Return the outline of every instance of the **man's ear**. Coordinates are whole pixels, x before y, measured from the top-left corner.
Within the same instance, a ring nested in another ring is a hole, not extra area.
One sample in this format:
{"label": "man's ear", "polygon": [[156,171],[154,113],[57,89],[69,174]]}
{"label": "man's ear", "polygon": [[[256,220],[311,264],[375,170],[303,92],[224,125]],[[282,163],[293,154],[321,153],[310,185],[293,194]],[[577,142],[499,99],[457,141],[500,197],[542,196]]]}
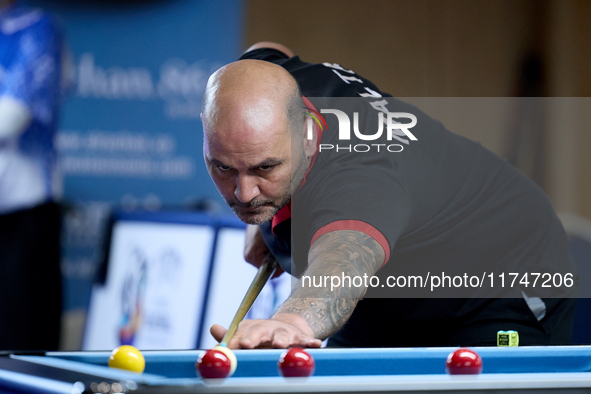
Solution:
{"label": "man's ear", "polygon": [[[317,150],[318,136],[316,124],[313,124],[314,121],[308,114],[305,118],[303,132],[304,143],[304,147],[305,153],[307,158],[311,158],[315,155]],[[309,122],[313,123],[312,124],[311,130],[312,132],[311,138],[309,138],[308,127]]]}

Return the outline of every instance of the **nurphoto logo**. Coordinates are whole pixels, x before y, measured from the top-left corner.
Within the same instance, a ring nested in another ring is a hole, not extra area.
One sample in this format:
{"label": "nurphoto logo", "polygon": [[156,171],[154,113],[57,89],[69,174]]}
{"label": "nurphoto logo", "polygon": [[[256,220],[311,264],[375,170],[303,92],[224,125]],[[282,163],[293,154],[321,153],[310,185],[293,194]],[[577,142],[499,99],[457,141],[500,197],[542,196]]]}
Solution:
{"label": "nurphoto logo", "polygon": [[[389,141],[396,139],[400,140],[399,136],[406,136],[409,140],[416,141],[418,140],[412,132],[408,130],[417,125],[417,120],[416,116],[410,113],[402,112],[384,112],[378,111],[378,130],[372,134],[364,134],[359,128],[359,112],[353,112],[353,121],[352,123],[348,114],[341,110],[333,109],[321,109],[320,113],[312,108],[304,107],[308,116],[307,123],[307,137],[310,141],[313,137],[314,122],[322,130],[328,130],[328,126],[322,114],[332,114],[337,117],[338,125],[338,137],[339,141],[351,141],[351,128],[353,128],[354,135],[358,140],[365,141],[377,141],[384,133],[384,124],[386,131],[386,140]],[[319,145],[319,152],[330,150],[363,153],[368,152],[375,149],[378,153],[382,147],[389,152],[397,153],[403,151],[403,146],[399,144],[385,144],[383,143],[346,145],[322,144]],[[411,122],[403,123],[399,122],[403,119],[407,119]]]}

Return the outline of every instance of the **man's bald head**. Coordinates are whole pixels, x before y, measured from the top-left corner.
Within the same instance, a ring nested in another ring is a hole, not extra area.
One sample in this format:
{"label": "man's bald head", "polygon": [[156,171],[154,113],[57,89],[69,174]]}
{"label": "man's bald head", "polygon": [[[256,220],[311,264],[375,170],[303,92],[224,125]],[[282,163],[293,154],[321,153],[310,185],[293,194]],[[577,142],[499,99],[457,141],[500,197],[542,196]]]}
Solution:
{"label": "man's bald head", "polygon": [[303,101],[296,81],[286,70],[279,66],[269,62],[257,60],[241,60],[227,65],[216,71],[209,79],[204,93],[202,109],[202,119],[207,136],[216,131],[219,124],[232,117],[241,116],[247,121],[251,121],[264,127],[265,123],[263,118],[273,118],[282,117],[288,130],[302,130],[304,120]]}
{"label": "man's bald head", "polygon": [[309,165],[304,135],[304,119],[303,101],[296,82],[290,74],[280,66],[267,62],[255,60],[242,60],[223,67],[214,73],[208,81],[203,99],[202,120],[204,127],[204,160],[210,175],[220,193],[241,220],[250,224],[261,224],[269,220],[290,201],[291,195],[302,180]]}

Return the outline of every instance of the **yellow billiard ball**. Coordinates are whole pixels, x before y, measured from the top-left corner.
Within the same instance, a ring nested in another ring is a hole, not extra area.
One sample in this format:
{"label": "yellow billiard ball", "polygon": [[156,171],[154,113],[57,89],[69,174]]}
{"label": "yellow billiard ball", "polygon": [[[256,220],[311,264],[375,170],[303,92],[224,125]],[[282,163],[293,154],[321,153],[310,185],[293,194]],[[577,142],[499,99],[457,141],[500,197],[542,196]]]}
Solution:
{"label": "yellow billiard ball", "polygon": [[114,349],[109,357],[108,366],[112,368],[116,368],[138,373],[142,373],[145,368],[145,359],[141,352],[136,348],[129,345],[124,345]]}

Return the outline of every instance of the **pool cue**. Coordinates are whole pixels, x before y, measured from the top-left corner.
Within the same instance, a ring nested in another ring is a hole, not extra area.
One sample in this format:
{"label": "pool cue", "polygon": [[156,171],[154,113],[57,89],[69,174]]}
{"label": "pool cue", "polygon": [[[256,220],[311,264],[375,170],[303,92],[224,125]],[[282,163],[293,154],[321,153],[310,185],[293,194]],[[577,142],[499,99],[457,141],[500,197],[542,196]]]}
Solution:
{"label": "pool cue", "polygon": [[268,280],[274,273],[278,265],[277,261],[271,253],[268,253],[264,259],[262,264],[259,268],[238,309],[229,327],[220,344],[220,346],[226,346],[236,332],[239,324],[244,318]]}

